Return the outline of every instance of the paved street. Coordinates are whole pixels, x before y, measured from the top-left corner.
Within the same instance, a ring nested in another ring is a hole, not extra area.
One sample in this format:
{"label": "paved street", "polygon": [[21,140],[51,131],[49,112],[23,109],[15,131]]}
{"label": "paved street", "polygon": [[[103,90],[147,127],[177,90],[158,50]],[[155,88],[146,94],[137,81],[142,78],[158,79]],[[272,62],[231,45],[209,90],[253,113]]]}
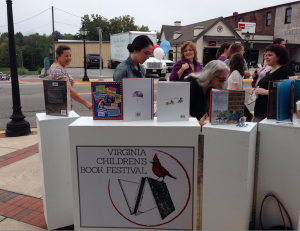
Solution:
{"label": "paved street", "polygon": [[[37,80],[39,82],[27,82],[32,79],[36,81],[36,76],[28,76],[26,77],[20,77],[20,89],[22,112],[26,116],[26,120],[30,122],[31,128],[36,128],[35,114],[40,113],[45,111],[44,99],[43,90],[42,80]],[[9,117],[11,116],[12,112],[12,97],[11,86],[10,82],[5,81],[1,81],[0,84],[0,131],[4,131],[6,128],[6,124],[10,121]],[[85,99],[91,102],[90,85],[88,84],[75,84],[74,89]],[[92,111],[87,110],[84,106],[76,102],[75,101],[73,106],[75,111],[81,116],[92,116]],[[83,68],[68,68],[68,72],[72,75],[74,79],[81,79],[84,73]],[[88,77],[92,80],[96,80],[99,75],[99,69],[88,69],[87,71]],[[114,70],[103,68],[103,75],[107,81],[112,80]],[[248,98],[248,93],[251,88],[251,82],[247,81],[249,82],[244,82],[244,88],[246,92],[246,101]],[[149,75],[146,77],[151,77],[155,78],[155,90],[157,89],[158,76],[154,75]],[[249,106],[249,110],[253,111],[254,104]],[[155,91],[155,101],[157,92]],[[168,72],[167,77],[168,78],[170,74]]]}

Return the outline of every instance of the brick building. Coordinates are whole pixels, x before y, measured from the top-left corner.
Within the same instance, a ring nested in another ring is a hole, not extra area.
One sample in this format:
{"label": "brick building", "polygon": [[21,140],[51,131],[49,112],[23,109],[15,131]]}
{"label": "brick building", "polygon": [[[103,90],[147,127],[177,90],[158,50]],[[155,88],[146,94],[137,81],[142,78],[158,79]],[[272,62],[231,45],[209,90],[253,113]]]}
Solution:
{"label": "brick building", "polygon": [[[238,28],[238,22],[252,22],[256,23],[255,36],[273,36],[275,40],[275,38],[282,38],[286,41],[286,46],[290,51],[291,60],[300,60],[300,1],[293,2],[269,7],[260,9],[254,11],[238,14],[240,13],[234,12],[232,16],[226,17],[225,16],[225,20],[234,28]],[[254,43],[254,45],[260,42],[251,40],[249,41]]]}

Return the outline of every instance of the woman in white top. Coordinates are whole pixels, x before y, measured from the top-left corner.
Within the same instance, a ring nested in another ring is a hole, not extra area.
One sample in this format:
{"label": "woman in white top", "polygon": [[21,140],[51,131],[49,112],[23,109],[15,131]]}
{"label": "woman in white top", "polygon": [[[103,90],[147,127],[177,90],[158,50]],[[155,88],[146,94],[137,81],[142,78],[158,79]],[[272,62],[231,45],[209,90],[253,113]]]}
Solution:
{"label": "woman in white top", "polygon": [[245,64],[243,56],[239,53],[236,53],[232,55],[229,63],[230,73],[231,73],[228,79],[228,90],[241,90],[244,88],[242,87],[244,72],[244,64]]}
{"label": "woman in white top", "polygon": [[[228,90],[239,90],[237,91],[243,90],[243,77],[245,73],[244,66],[245,62],[243,57],[240,53],[236,53],[231,56],[231,58],[229,64],[230,71],[231,73],[228,79]],[[247,118],[245,119],[248,123],[249,122],[252,120],[253,116],[251,112],[249,110],[245,104],[244,109],[244,116]]]}

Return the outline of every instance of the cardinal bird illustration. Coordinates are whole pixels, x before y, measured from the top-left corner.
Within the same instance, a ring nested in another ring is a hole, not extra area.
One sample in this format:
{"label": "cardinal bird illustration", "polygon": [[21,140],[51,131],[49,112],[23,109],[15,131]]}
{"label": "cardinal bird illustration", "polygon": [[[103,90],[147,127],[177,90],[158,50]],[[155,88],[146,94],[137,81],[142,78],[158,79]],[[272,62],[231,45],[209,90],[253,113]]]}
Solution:
{"label": "cardinal bird illustration", "polygon": [[153,162],[149,162],[152,163],[152,170],[155,175],[159,177],[157,180],[162,177],[163,178],[162,183],[164,180],[165,176],[168,176],[174,179],[177,179],[169,173],[161,164],[156,154],[155,154],[153,158]]}

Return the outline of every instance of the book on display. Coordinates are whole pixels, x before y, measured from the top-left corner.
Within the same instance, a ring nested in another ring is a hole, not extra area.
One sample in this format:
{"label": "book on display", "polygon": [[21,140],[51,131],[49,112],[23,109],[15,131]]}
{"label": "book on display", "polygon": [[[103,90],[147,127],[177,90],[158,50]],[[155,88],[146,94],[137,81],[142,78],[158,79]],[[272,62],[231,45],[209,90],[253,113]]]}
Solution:
{"label": "book on display", "polygon": [[210,109],[209,118],[210,118],[209,122],[213,125],[221,125],[233,123],[237,123],[238,122],[240,118],[244,116],[245,98],[245,91],[223,90],[218,90],[214,89],[211,91],[210,100]]}
{"label": "book on display", "polygon": [[70,90],[68,85],[68,81],[52,80],[43,80],[44,95],[45,105],[46,115],[63,116],[68,116],[71,109],[71,105]]}
{"label": "book on display", "polygon": [[158,82],[157,87],[157,121],[160,122],[183,121],[189,121],[189,113],[190,91],[190,82],[166,82]]}
{"label": "book on display", "polygon": [[153,118],[154,112],[154,78],[124,78],[122,83],[123,91],[123,117],[124,121],[150,120],[154,119]]}
{"label": "book on display", "polygon": [[122,82],[116,81],[112,82],[108,82],[92,82],[91,85],[92,96],[93,112],[93,120],[122,120],[123,118],[122,86]]}

